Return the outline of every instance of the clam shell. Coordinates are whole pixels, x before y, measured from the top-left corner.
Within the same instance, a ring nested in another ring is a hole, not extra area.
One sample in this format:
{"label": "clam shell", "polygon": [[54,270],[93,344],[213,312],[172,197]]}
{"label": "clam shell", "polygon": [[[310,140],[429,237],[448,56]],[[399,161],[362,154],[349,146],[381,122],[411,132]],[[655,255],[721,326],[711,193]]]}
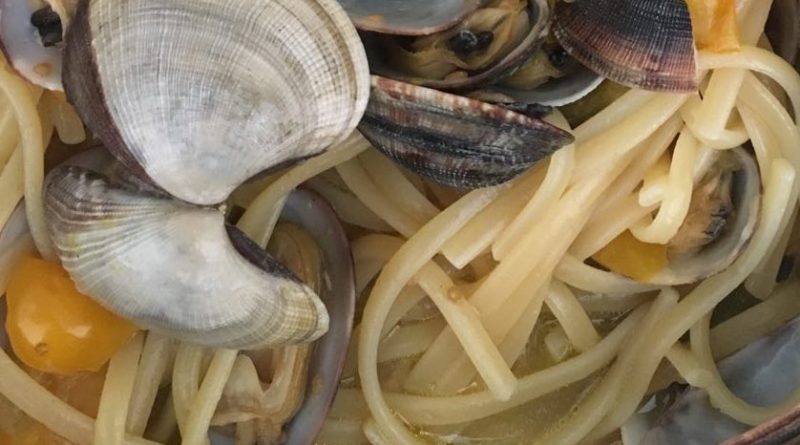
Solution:
{"label": "clam shell", "polygon": [[340,3],[348,13],[358,29],[396,35],[428,35],[448,28],[456,24],[480,6],[482,0],[340,0]]}
{"label": "clam shell", "polygon": [[415,172],[442,184],[465,188],[476,188],[494,185],[510,180],[573,139],[571,135],[543,121],[524,116],[502,108],[475,100],[380,77],[373,76],[371,101],[359,128],[364,136],[386,155]]}
{"label": "clam shell", "polygon": [[532,26],[527,35],[517,47],[503,58],[482,71],[469,73],[468,77],[457,79],[433,80],[410,76],[393,69],[386,61],[387,54],[376,40],[374,35],[365,34],[364,39],[370,61],[370,67],[373,73],[386,77],[396,79],[431,88],[449,91],[465,91],[491,84],[512,73],[523,64],[539,49],[542,39],[546,36],[550,21],[551,15],[547,0],[529,0],[529,17],[531,17]]}
{"label": "clam shell", "polygon": [[723,153],[724,162],[730,162],[738,167],[733,173],[731,198],[734,211],[732,220],[729,220],[722,235],[695,255],[680,259],[649,280],[650,283],[662,285],[676,285],[693,283],[718,273],[732,264],[739,256],[753,235],[759,218],[761,198],[761,184],[759,170],[752,156],[741,148],[735,148]]}
{"label": "clam shell", "polygon": [[45,195],[48,226],[59,257],[79,289],[105,307],[145,328],[163,332],[184,341],[208,346],[244,349],[313,341],[327,331],[329,319],[326,309],[315,293],[235,228],[225,226],[224,215],[216,209],[201,208],[137,191],[133,192],[110,183],[104,176],[76,166],[62,166],[53,170],[46,178]]}
{"label": "clam shell", "polygon": [[365,108],[369,91],[367,59],[355,29],[340,6],[333,0],[222,0],[167,1],[163,0],[87,0],[80,5],[66,39],[64,74],[65,91],[85,123],[125,165],[181,200],[206,205],[222,202],[235,187],[256,174],[314,156],[346,136],[356,126]]}
{"label": "clam shell", "polygon": [[5,57],[13,68],[23,77],[32,83],[50,90],[62,90],[61,76],[62,70],[62,50],[55,46],[44,47],[37,29],[31,22],[31,17],[36,10],[29,1],[11,0],[1,0],[0,5],[0,47]]}
{"label": "clam shell", "polygon": [[325,278],[320,295],[330,311],[330,328],[328,333],[316,343],[309,367],[309,379],[310,387],[303,405],[285,429],[285,445],[311,445],[322,426],[336,394],[344,365],[352,331],[355,308],[355,282],[354,267],[349,244],[345,232],[332,208],[317,194],[302,189],[290,194],[280,218],[306,229],[320,248]]}
{"label": "clam shell", "polygon": [[623,0],[584,0],[580,1],[561,1],[556,4],[553,31],[560,44],[576,59],[602,76],[624,85],[650,90],[674,92],[693,92],[697,90],[697,77],[692,23],[688,7],[684,0],[639,1]]}

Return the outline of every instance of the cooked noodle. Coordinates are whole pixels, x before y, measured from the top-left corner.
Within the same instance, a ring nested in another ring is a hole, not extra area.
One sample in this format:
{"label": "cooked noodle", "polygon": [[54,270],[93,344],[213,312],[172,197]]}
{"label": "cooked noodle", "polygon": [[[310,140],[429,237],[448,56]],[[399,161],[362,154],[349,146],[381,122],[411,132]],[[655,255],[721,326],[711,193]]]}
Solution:
{"label": "cooked noodle", "polygon": [[[740,12],[741,50],[726,53],[698,52],[697,62],[703,79],[699,94],[668,94],[632,89],[573,129],[558,109],[545,119],[573,134],[576,140],[507,184],[464,193],[433,186],[379,154],[357,131],[327,153],[252,184],[235,201],[246,209],[236,225],[263,247],[267,244],[289,193],[311,178],[311,187],[339,187],[324,193],[347,225],[355,266],[356,290],[365,303],[350,349],[338,397],[317,440],[326,444],[427,445],[429,436],[470,438],[470,429],[525,405],[536,407],[549,397],[563,397],[568,406],[548,427],[536,428],[530,443],[579,444],[611,437],[653,392],[679,379],[706,391],[713,406],[739,422],[755,426],[782,413],[800,401],[800,388],[786,391],[785,401],[773,406],[753,406],[734,394],[722,379],[716,363],[800,314],[797,273],[780,284],[777,277],[797,230],[800,160],[800,75],[769,48],[758,47],[771,2],[750,1]],[[113,356],[108,366],[95,420],[50,393],[0,348],[0,394],[29,417],[75,445],[156,445],[170,442],[179,434],[184,445],[204,445],[240,351],[206,349],[151,332],[138,334]],[[731,266],[688,287],[661,286],[594,262],[597,254],[629,231],[634,243],[665,246],[681,231],[691,214],[694,193],[720,156],[737,147],[752,147],[763,187],[756,231]],[[66,144],[81,144],[87,137],[83,124],[63,96],[31,86],[5,67],[0,73],[0,225],[6,226],[23,197],[29,231],[0,254],[0,287],[5,289],[11,269],[22,255],[37,252],[43,259],[56,260],[45,224],[42,196],[46,145],[53,135]],[[711,319],[718,305],[740,285],[760,302],[712,328]],[[260,444],[259,421],[251,418],[226,426],[238,445]],[[271,362],[258,368],[263,388],[269,388]]]}

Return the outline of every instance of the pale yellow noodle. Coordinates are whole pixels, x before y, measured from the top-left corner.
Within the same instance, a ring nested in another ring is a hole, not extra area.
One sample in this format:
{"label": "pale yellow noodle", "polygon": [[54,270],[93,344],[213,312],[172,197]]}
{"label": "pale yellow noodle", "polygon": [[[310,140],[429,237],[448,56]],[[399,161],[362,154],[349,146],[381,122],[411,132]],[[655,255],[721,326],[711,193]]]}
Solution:
{"label": "pale yellow noodle", "polygon": [[518,389],[509,401],[499,401],[487,390],[447,397],[430,397],[396,393],[386,393],[387,401],[404,418],[416,425],[449,425],[476,420],[499,413],[528,402],[558,389],[587,378],[603,368],[612,361],[631,332],[641,321],[644,314],[643,309],[637,309],[594,347],[583,353],[550,367],[520,378]]}
{"label": "pale yellow noodle", "polygon": [[356,131],[344,141],[321,155],[306,161],[301,165],[290,170],[260,193],[252,202],[237,224],[237,226],[264,248],[267,243],[288,194],[299,185],[310,178],[345,161],[353,158],[371,145]]}
{"label": "pale yellow noodle", "polygon": [[750,137],[758,165],[762,184],[768,180],[767,174],[771,163],[780,154],[777,149],[777,142],[774,135],[769,129],[761,116],[748,106],[744,104],[739,104],[738,109],[741,117]]}
{"label": "pale yellow noodle", "polygon": [[715,53],[700,51],[698,59],[699,69],[713,69],[730,67],[737,68],[745,68],[765,75],[773,79],[785,90],[791,101],[796,119],[800,118],[800,78],[794,68],[779,56],[763,49],[752,47],[743,47],[740,51],[733,53]]}
{"label": "pale yellow noodle", "polygon": [[692,119],[687,120],[687,125],[689,125],[696,137],[705,145],[714,147],[714,143],[720,140],[723,133],[726,129],[730,115],[735,106],[739,90],[743,82],[746,71],[741,69],[720,69],[712,72],[708,86],[703,95],[703,102],[691,115]]}
{"label": "pale yellow noodle", "polygon": [[201,347],[187,344],[180,344],[177,350],[173,369],[172,388],[172,398],[177,421],[179,428],[182,433],[186,431],[190,407],[194,401],[198,391],[202,377],[203,367],[203,358],[206,353],[205,349]]}
{"label": "pale yellow noodle", "polygon": [[[419,392],[428,390],[441,395],[452,395],[467,387],[476,377],[476,368],[458,346],[450,330],[445,330],[416,364],[404,387]],[[538,318],[548,291],[548,286],[535,290],[523,284],[510,299],[527,305],[518,312],[511,312],[506,322],[508,330],[493,329],[490,333],[506,363],[510,366],[515,362],[522,350],[518,347],[520,338],[529,338],[535,325],[532,319]],[[485,320],[487,327],[493,320]],[[515,338],[510,338],[512,331]]]}
{"label": "pale yellow noodle", "polygon": [[798,214],[798,208],[796,204],[792,211],[792,215],[787,226],[784,231],[777,239],[768,255],[766,255],[745,282],[745,288],[754,296],[760,299],[765,300],[771,297],[777,284],[777,279],[781,265],[784,259],[788,244],[793,233]]}
{"label": "pale yellow noodle", "polygon": [[395,445],[422,444],[406,427],[401,420],[396,417],[385,401],[381,391],[377,367],[377,355],[380,335],[386,316],[398,294],[415,273],[438,252],[446,240],[452,236],[459,230],[473,217],[497,197],[498,187],[471,192],[443,211],[411,237],[387,264],[377,280],[364,310],[358,344],[359,373],[363,390],[372,415],[383,434]]}
{"label": "pale yellow noodle", "polygon": [[491,335],[482,323],[478,311],[462,296],[453,298],[454,284],[444,271],[433,263],[428,263],[416,274],[416,281],[436,304],[463,349],[492,393],[500,400],[508,400],[512,395],[517,384],[517,380],[495,345]]}
{"label": "pale yellow noodle", "polygon": [[551,288],[546,297],[545,303],[559,322],[563,328],[573,346],[580,352],[584,352],[590,349],[600,341],[600,336],[591,321],[589,317],[570,289],[558,280],[554,280],[551,284]]}
{"label": "pale yellow noodle", "polygon": [[635,224],[631,228],[632,233],[639,239],[645,242],[657,244],[665,244],[676,235],[689,211],[693,187],[693,178],[691,174],[686,174],[693,171],[693,166],[696,162],[698,146],[697,141],[689,131],[683,130],[678,139],[673,154],[668,187],[662,203],[654,220],[648,222],[649,218]]}
{"label": "pale yellow noodle", "polygon": [[653,167],[645,173],[638,195],[638,201],[641,206],[648,206],[658,204],[662,199],[668,186],[669,176],[670,158],[663,155]]}
{"label": "pale yellow noodle", "polygon": [[257,441],[257,436],[255,420],[250,420],[242,422],[236,424],[236,429],[234,437],[234,441],[235,445],[256,445]]}
{"label": "pale yellow noodle", "polygon": [[27,84],[9,70],[0,68],[0,88],[7,98],[16,116],[22,147],[24,193],[26,201],[26,211],[33,238],[42,257],[49,260],[54,260],[55,256],[45,223],[42,196],[42,191],[44,176],[44,145],[42,137],[42,127],[35,103]]}
{"label": "pale yellow noodle", "polygon": [[124,443],[129,407],[143,344],[143,334],[139,333],[117,352],[110,360],[99,404],[94,434],[94,445],[120,445]]}
{"label": "pale yellow noodle", "polygon": [[392,202],[421,225],[425,223],[439,213],[439,209],[428,200],[406,177],[397,165],[376,150],[370,149],[362,153],[358,158],[362,166],[373,181]]}
{"label": "pale yellow noodle", "polygon": [[400,326],[390,334],[387,338],[382,341],[379,351],[378,360],[381,363],[401,358],[413,356],[424,352],[430,345],[445,326],[445,321],[439,318],[421,322],[406,326]]}
{"label": "pale yellow noodle", "polygon": [[637,364],[641,358],[649,353],[648,348],[647,335],[657,323],[661,313],[676,304],[679,296],[677,292],[671,289],[664,289],[649,310],[647,314],[628,339],[608,373],[596,385],[573,413],[555,429],[541,439],[539,443],[550,443],[564,445],[573,445],[581,441],[603,418],[613,407],[617,398],[624,393],[623,385],[635,371]]}
{"label": "pale yellow noodle", "polygon": [[575,129],[574,134],[578,143],[582,143],[612,128],[631,115],[638,111],[655,97],[655,93],[639,89],[632,89],[600,111]]}
{"label": "pale yellow noodle", "polygon": [[762,123],[772,130],[772,136],[776,138],[776,147],[768,146],[771,151],[778,149],[781,155],[792,163],[796,169],[800,169],[800,153],[797,149],[797,142],[800,138],[800,130],[780,101],[776,98],[768,88],[761,83],[755,75],[748,73],[739,97],[739,105],[745,105],[755,112],[763,119]]}
{"label": "pale yellow noodle", "polygon": [[611,212],[620,202],[628,197],[639,185],[646,172],[657,162],[670,146],[683,126],[682,120],[677,116],[673,116],[665,123],[644,143],[648,146],[643,152],[639,153],[632,162],[614,182],[604,195],[604,198],[597,211],[592,217],[591,222],[598,221],[604,212]]}
{"label": "pale yellow noodle", "polygon": [[151,416],[160,384],[170,362],[173,358],[173,343],[171,339],[161,334],[153,332],[148,332],[142,351],[141,357],[135,379],[134,388],[129,406],[126,431],[134,435],[144,435],[148,420]]}
{"label": "pale yellow noodle", "polygon": [[398,232],[405,237],[409,237],[419,230],[421,223],[415,220],[410,216],[392,204],[391,200],[376,185],[369,176],[357,158],[355,158],[336,166],[337,171],[350,190],[373,212]]}
{"label": "pale yellow noodle", "polygon": [[634,113],[628,116],[610,129],[583,142],[578,141],[577,162],[573,176],[573,182],[584,180],[596,174],[604,168],[613,164],[647,139],[672,118],[677,110],[684,104],[688,97],[687,95],[665,94],[658,94]]}
{"label": "pale yellow noodle", "polygon": [[55,96],[59,93],[48,92],[46,95],[50,109],[50,115],[60,140],[67,144],[77,144],[86,140],[86,132],[83,123],[73,107],[62,98]]}
{"label": "pale yellow noodle", "polygon": [[186,420],[186,427],[182,431],[182,445],[202,445],[208,441],[208,430],[217,405],[221,397],[226,383],[229,377],[238,353],[234,350],[219,349],[214,352],[209,368],[191,405]]}
{"label": "pale yellow noodle", "polygon": [[505,229],[492,246],[493,257],[500,261],[512,247],[516,240],[522,237],[523,233],[549,212],[549,210],[564,192],[570,182],[575,162],[575,146],[571,145],[560,149],[551,156],[547,173],[544,180],[530,201]]}
{"label": "pale yellow noodle", "polygon": [[779,159],[772,163],[770,181],[764,189],[761,220],[748,246],[738,259],[726,270],[703,281],[672,309],[664,313],[655,328],[651,330],[648,339],[647,355],[639,360],[637,371],[626,383],[626,392],[617,400],[613,409],[592,434],[593,438],[603,437],[617,428],[632,414],[647,389],[648,384],[659,363],[672,345],[704,315],[710,311],[754,270],[760,260],[766,253],[776,234],[780,232],[788,222],[789,214],[785,213],[786,209],[797,201],[796,172],[786,160]]}
{"label": "pale yellow noodle", "polygon": [[710,374],[708,384],[704,388],[708,393],[712,405],[730,417],[742,423],[750,425],[757,425],[776,417],[792,408],[800,401],[800,388],[795,388],[793,391],[789,390],[784,401],[774,406],[764,407],[751,405],[734,394],[730,390],[721,378],[710,348],[710,328],[711,312],[702,317],[691,329],[692,350],[698,358],[700,365]]}
{"label": "pale yellow noodle", "polygon": [[0,174],[0,190],[4,191],[0,195],[0,223],[3,227],[12,213],[22,198],[24,194],[23,170],[24,166],[22,147],[20,145],[12,154],[8,162],[3,168]]}
{"label": "pale yellow noodle", "polygon": [[[16,365],[3,348],[0,348],[0,393],[26,414],[60,436],[78,445],[89,445],[93,444],[95,421],[67,404],[40,385],[24,371]],[[158,445],[158,443],[136,437],[126,436],[123,441],[123,445]]]}
{"label": "pale yellow noodle", "polygon": [[800,285],[800,280],[796,276],[790,281],[780,284],[770,298],[743,312],[715,326],[711,331],[710,346],[716,360],[729,356],[741,348],[762,337],[800,315],[800,298],[797,298],[797,290]]}
{"label": "pale yellow noodle", "polygon": [[442,249],[442,253],[454,267],[462,269],[468,265],[478,256],[489,248],[496,238],[513,219],[530,199],[538,188],[545,177],[546,170],[543,163],[539,163],[529,172],[511,182],[510,188],[506,190],[490,205],[467,223],[463,229],[445,243]]}
{"label": "pale yellow noodle", "polygon": [[619,203],[617,207],[603,212],[596,212],[591,223],[585,227],[570,248],[570,253],[580,259],[586,259],[593,255],[639,221],[644,217],[651,214],[658,206],[652,205],[643,208],[639,201],[639,197],[634,194]]}

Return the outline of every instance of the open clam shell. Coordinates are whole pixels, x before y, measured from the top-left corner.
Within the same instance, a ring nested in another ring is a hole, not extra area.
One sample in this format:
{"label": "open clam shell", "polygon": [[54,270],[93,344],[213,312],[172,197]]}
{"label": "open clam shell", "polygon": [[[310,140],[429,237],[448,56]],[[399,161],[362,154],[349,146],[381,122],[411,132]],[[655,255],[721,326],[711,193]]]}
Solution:
{"label": "open clam shell", "polygon": [[373,0],[339,0],[341,4],[359,29],[396,35],[425,35],[446,29],[456,24],[468,14],[478,8],[482,0]]}
{"label": "open clam shell", "polygon": [[720,209],[720,215],[712,214],[708,226],[703,227],[704,235],[709,235],[712,241],[698,250],[672,260],[667,267],[648,281],[654,284],[667,285],[675,285],[693,283],[724,270],[736,260],[754,233],[759,217],[761,198],[761,184],[759,170],[752,156],[741,148],[735,148],[723,153],[718,161],[721,167],[712,173],[720,177],[721,182],[729,185],[730,206]]}
{"label": "open clam shell", "polygon": [[602,76],[624,85],[650,90],[676,92],[693,92],[697,90],[697,78],[693,32],[690,12],[684,0],[639,1],[622,0],[561,1],[556,4],[553,31],[560,44],[576,59]]}
{"label": "open clam shell", "polygon": [[327,331],[329,318],[326,309],[314,292],[235,228],[226,226],[223,213],[216,209],[196,207],[141,190],[131,190],[131,183],[115,184],[101,174],[75,166],[65,165],[52,170],[46,178],[45,195],[48,226],[59,257],[79,289],[110,310],[145,328],[162,332],[184,341],[210,346],[242,349],[313,341]]}
{"label": "open clam shell", "polygon": [[314,156],[348,135],[361,118],[369,93],[367,60],[358,35],[346,14],[334,0],[276,0],[256,3],[248,0],[199,0],[190,2],[130,0],[121,4],[111,0],[88,0],[80,4],[67,37],[63,80],[66,92],[85,123],[126,166],[181,200],[204,205],[221,203],[239,184],[258,173]]}
{"label": "open clam shell", "polygon": [[573,140],[571,135],[543,121],[518,114],[502,108],[475,100],[380,77],[373,76],[371,101],[359,128],[364,136],[386,155],[413,171],[440,183],[461,188],[476,188],[503,183],[523,172],[536,162]]}
{"label": "open clam shell", "polygon": [[282,216],[283,220],[301,227],[310,234],[320,249],[325,278],[320,296],[330,312],[330,327],[328,333],[316,342],[309,368],[310,387],[303,405],[285,430],[285,445],[310,445],[321,428],[336,394],[344,365],[348,346],[351,337],[355,307],[355,279],[353,262],[348,242],[343,228],[333,210],[321,197],[309,191],[300,190],[293,193],[286,202]]}
{"label": "open clam shell", "polygon": [[[302,405],[289,423],[283,427],[285,445],[311,445],[323,424],[337,391],[351,336],[355,306],[355,287],[354,268],[349,244],[342,226],[330,205],[315,193],[303,189],[293,192],[288,198],[281,216],[281,221],[302,229],[313,241],[318,248],[321,264],[321,282],[320,297],[330,311],[330,330],[314,344],[308,369],[307,387]],[[212,445],[233,445],[233,439],[219,434],[212,434]]]}
{"label": "open clam shell", "polygon": [[[392,56],[391,52],[386,50],[381,41],[389,37],[385,35],[365,33],[363,37],[370,61],[370,67],[373,73],[386,77],[396,79],[431,88],[449,91],[462,91],[475,89],[495,82],[510,74],[522,65],[538,50],[543,39],[547,33],[551,15],[547,0],[529,0],[527,8],[529,27],[520,42],[510,51],[484,68],[470,72],[466,76],[460,77],[446,78],[442,80],[431,79],[412,75],[394,68],[388,58]],[[388,31],[387,35],[394,35]]]}
{"label": "open clam shell", "polygon": [[[655,407],[655,398],[647,403],[623,428],[623,445],[669,445],[682,443],[702,445],[786,445],[795,444],[800,436],[800,407],[789,412],[748,432],[749,427],[725,415],[712,406],[705,391],[701,389],[693,388],[684,391],[676,397],[666,397],[675,402],[659,411]],[[719,363],[720,375],[734,393],[748,402],[760,406],[770,406],[781,403],[800,383],[800,320],[795,319],[767,336],[754,342]]]}

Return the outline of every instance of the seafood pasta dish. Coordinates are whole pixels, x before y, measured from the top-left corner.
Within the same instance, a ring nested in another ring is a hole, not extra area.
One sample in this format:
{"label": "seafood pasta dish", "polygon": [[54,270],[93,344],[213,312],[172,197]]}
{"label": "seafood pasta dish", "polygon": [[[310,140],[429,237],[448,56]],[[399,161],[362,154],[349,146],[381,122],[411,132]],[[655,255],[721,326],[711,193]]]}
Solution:
{"label": "seafood pasta dish", "polygon": [[800,59],[800,1],[781,0],[0,0],[0,426],[0,445],[784,445],[800,443]]}

